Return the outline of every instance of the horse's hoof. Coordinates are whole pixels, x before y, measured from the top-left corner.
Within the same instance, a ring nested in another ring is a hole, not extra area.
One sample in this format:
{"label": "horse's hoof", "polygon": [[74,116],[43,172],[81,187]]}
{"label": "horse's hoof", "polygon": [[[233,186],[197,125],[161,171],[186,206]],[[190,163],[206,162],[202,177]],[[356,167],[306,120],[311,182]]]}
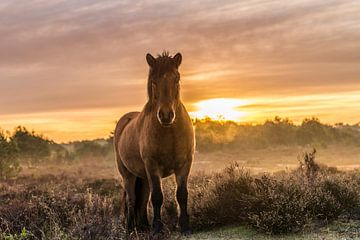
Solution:
{"label": "horse's hoof", "polygon": [[150,237],[149,239],[154,240],[163,240],[167,239],[165,235],[162,233],[153,233]]}
{"label": "horse's hoof", "polygon": [[135,227],[127,227],[126,229],[126,233],[129,234],[133,233],[135,229]]}
{"label": "horse's hoof", "polygon": [[137,228],[139,231],[146,232],[150,230],[150,225],[148,224],[142,224],[137,227]]}
{"label": "horse's hoof", "polygon": [[135,232],[135,230],[133,229],[126,229],[126,235],[130,236],[134,234]]}
{"label": "horse's hoof", "polygon": [[192,234],[192,230],[191,229],[187,229],[185,230],[181,230],[181,234],[184,236],[188,236]]}
{"label": "horse's hoof", "polygon": [[153,222],[153,232],[154,234],[161,233],[163,228],[163,223],[159,220],[157,220]]}

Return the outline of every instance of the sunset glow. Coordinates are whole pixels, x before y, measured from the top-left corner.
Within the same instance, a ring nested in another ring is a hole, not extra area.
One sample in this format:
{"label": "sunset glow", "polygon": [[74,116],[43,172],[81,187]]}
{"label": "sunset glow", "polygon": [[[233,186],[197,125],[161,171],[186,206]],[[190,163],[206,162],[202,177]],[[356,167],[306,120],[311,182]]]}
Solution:
{"label": "sunset glow", "polygon": [[126,112],[141,111],[147,99],[146,84],[149,68],[145,58],[146,52],[156,55],[167,49],[171,55],[181,52],[183,59],[180,67],[182,99],[192,117],[232,120],[242,122],[261,123],[276,116],[287,117],[300,124],[304,117],[317,116],[322,122],[331,124],[342,122],[352,124],[360,122],[360,67],[360,26],[359,22],[360,4],[356,1],[305,1],[301,0],[287,1],[231,1],[220,2],[212,0],[191,2],[148,1],[142,2],[105,0],[101,1],[17,1],[4,0],[0,4],[0,16],[2,16],[0,53],[0,128],[10,132],[18,125],[24,125],[57,141],[65,141],[106,137],[113,131],[115,122]]}
{"label": "sunset glow", "polygon": [[201,101],[195,104],[196,111],[189,113],[193,118],[197,118],[202,119],[208,117],[214,120],[224,120],[241,121],[242,117],[246,116],[248,113],[239,109],[240,107],[251,103],[251,101],[247,100],[238,99],[224,98],[218,98],[216,99],[212,99]]}

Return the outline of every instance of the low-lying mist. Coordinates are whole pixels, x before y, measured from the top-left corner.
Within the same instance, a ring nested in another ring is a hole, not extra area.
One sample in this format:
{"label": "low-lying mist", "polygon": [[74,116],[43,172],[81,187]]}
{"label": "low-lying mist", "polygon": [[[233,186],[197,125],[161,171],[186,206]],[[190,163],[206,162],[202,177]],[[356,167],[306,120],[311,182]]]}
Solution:
{"label": "low-lying mist", "polygon": [[[322,124],[317,118],[305,119],[301,125],[296,125],[289,120],[276,117],[274,119],[258,125],[239,124],[231,121],[214,121],[210,119],[197,120],[193,121],[196,132],[196,150],[193,171],[219,171],[230,163],[236,162],[242,166],[249,168],[254,172],[270,172],[296,168],[299,159],[304,151],[309,151],[315,147],[318,151],[317,158],[318,162],[330,166],[335,166],[341,169],[348,170],[360,167],[360,126],[340,123],[333,125]],[[86,140],[59,144],[37,133],[29,131],[24,127],[19,127],[11,134],[0,133],[0,142],[5,150],[2,154],[2,172],[0,176],[3,178],[15,176],[23,169],[33,170],[46,165],[53,165],[59,169],[69,164],[76,166],[86,165],[90,161],[98,162],[102,161],[106,163],[102,168],[107,167],[109,171],[114,172],[115,167],[111,132],[107,139]]]}

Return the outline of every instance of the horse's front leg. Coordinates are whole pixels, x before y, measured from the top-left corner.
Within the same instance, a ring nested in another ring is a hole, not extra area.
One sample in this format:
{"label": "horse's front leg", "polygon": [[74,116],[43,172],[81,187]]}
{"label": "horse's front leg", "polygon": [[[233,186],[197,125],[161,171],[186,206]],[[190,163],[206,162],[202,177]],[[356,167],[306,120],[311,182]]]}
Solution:
{"label": "horse's front leg", "polygon": [[190,164],[189,164],[185,166],[181,169],[175,172],[176,176],[177,187],[176,196],[180,209],[179,223],[181,231],[182,234],[187,235],[191,234],[191,230],[189,224],[189,217],[187,209],[188,196],[187,183],[191,165],[191,161]]}
{"label": "horse's front leg", "polygon": [[161,221],[161,207],[163,203],[163,195],[161,187],[161,180],[160,175],[159,175],[157,170],[156,170],[150,166],[148,166],[146,170],[150,188],[151,194],[151,201],[153,208],[153,222],[152,224],[154,234],[162,232],[163,224]]}

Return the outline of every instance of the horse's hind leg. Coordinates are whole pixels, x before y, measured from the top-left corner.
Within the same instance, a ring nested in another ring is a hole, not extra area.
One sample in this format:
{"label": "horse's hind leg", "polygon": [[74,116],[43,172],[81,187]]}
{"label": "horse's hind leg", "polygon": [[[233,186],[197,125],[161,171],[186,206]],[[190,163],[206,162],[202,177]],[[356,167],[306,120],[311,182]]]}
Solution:
{"label": "horse's hind leg", "polygon": [[148,181],[144,179],[138,177],[136,181],[136,207],[137,225],[141,230],[145,230],[148,229],[149,225],[147,213],[147,208],[149,197],[150,191]]}
{"label": "horse's hind leg", "polygon": [[176,197],[180,208],[179,224],[181,229],[182,234],[186,235],[191,234],[191,230],[189,224],[189,217],[187,209],[188,194],[187,185],[188,177],[191,165],[191,161],[188,162],[190,163],[186,165],[181,169],[175,172],[177,185]]}
{"label": "horse's hind leg", "polygon": [[136,180],[136,176],[129,172],[126,168],[122,163],[120,159],[117,159],[118,168],[123,180],[123,185],[125,192],[126,200],[125,211],[124,211],[126,219],[126,227],[129,232],[133,230],[135,226],[135,215],[136,199],[135,188]]}
{"label": "horse's hind leg", "polygon": [[126,224],[128,213],[127,205],[126,200],[126,192],[123,188],[123,194],[122,192],[120,207],[121,205],[121,212],[122,216],[120,217],[122,217],[121,222],[122,224],[126,225]]}
{"label": "horse's hind leg", "polygon": [[124,185],[126,193],[126,204],[127,210],[126,223],[126,227],[129,232],[133,230],[134,230],[135,224],[135,207],[136,203],[135,186],[136,178],[133,174],[132,176],[128,176],[125,180],[124,178]]}

